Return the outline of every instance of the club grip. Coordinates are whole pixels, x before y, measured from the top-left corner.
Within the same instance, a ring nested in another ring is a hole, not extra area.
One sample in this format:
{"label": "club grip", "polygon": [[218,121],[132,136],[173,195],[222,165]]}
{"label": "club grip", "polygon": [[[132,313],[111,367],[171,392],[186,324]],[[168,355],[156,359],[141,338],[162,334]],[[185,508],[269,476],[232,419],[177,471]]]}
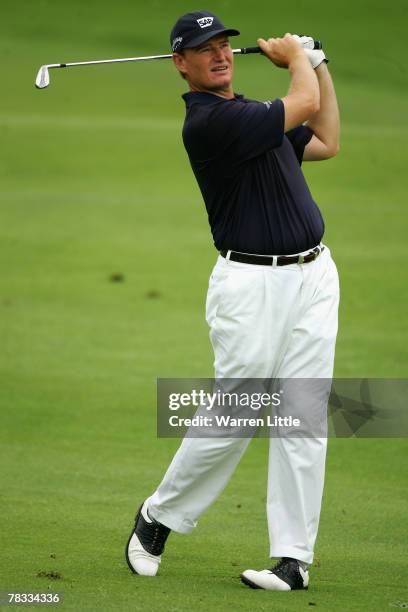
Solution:
{"label": "club grip", "polygon": [[240,50],[242,54],[261,53],[262,53],[260,47],[249,47],[245,48],[241,48],[241,50]]}
{"label": "club grip", "polygon": [[[240,51],[241,54],[245,54],[262,53],[262,50],[258,47],[248,47],[244,48],[241,48]],[[314,40],[314,50],[317,50],[322,49],[322,42],[318,40]]]}

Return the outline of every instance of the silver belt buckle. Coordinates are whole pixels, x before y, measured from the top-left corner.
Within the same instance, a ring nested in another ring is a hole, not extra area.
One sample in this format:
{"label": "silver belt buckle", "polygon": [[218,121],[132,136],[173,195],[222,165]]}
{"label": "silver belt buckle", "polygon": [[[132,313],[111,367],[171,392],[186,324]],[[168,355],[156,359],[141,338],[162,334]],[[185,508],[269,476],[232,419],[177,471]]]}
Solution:
{"label": "silver belt buckle", "polygon": [[321,251],[321,249],[319,245],[312,250],[313,256],[313,261],[320,255]]}

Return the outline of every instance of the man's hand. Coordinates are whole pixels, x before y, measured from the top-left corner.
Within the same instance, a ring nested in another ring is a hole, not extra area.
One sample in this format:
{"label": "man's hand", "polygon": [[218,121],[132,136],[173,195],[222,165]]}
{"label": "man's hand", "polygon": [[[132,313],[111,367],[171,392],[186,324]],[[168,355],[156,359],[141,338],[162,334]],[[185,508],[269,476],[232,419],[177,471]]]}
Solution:
{"label": "man's hand", "polygon": [[290,33],[286,33],[283,38],[270,38],[267,40],[260,38],[256,41],[262,51],[277,67],[288,68],[293,61],[298,57],[304,55],[304,51],[299,41],[295,38]]}
{"label": "man's hand", "polygon": [[316,69],[323,61],[328,62],[323,51],[324,50],[314,49],[314,38],[307,36],[303,36],[293,35],[293,37],[300,43],[304,50],[310,62],[313,69]]}

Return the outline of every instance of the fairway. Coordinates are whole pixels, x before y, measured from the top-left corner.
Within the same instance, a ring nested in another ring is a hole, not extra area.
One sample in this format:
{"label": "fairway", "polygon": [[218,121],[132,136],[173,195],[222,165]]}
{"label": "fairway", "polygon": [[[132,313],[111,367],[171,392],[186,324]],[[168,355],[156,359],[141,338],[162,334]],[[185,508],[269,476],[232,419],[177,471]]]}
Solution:
{"label": "fairway", "polygon": [[[4,0],[2,8],[3,34],[0,43],[4,83],[0,104],[1,159],[0,210],[1,273],[0,278],[0,404],[2,544],[0,566],[0,592],[63,592],[66,610],[214,611],[311,610],[389,610],[394,602],[408,602],[406,541],[408,450],[407,439],[329,439],[325,493],[310,590],[286,594],[251,590],[239,583],[240,571],[269,567],[266,516],[267,440],[254,439],[227,488],[189,537],[171,533],[157,579],[131,576],[123,557],[135,510],[160,481],[180,441],[156,437],[156,378],[211,377],[214,370],[204,311],[208,277],[216,258],[204,206],[181,141],[185,84],[168,61],[54,70],[48,90],[34,90],[34,79],[41,64],[168,53],[168,33],[179,14],[197,8],[184,1],[120,2],[15,2]],[[279,7],[263,0],[256,5],[218,0],[205,6],[241,30],[239,46],[254,46],[257,37],[304,31],[323,41],[339,99],[342,122],[341,151],[335,159],[302,167],[326,223],[325,243],[329,245],[341,276],[341,301],[335,372],[338,377],[406,378],[407,374],[407,151],[405,33],[408,10],[405,0],[390,4],[378,0],[330,3],[298,1]],[[285,95],[289,76],[259,56],[235,57],[235,90],[264,101]]]}

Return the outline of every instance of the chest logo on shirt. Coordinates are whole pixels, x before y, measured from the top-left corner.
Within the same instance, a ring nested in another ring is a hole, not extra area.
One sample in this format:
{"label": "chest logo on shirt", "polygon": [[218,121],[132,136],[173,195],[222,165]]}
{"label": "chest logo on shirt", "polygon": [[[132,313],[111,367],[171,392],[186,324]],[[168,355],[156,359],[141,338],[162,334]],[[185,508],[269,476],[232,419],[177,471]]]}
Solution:
{"label": "chest logo on shirt", "polygon": [[213,22],[213,17],[202,17],[204,18],[197,19],[197,21],[201,28],[205,28],[211,26]]}

